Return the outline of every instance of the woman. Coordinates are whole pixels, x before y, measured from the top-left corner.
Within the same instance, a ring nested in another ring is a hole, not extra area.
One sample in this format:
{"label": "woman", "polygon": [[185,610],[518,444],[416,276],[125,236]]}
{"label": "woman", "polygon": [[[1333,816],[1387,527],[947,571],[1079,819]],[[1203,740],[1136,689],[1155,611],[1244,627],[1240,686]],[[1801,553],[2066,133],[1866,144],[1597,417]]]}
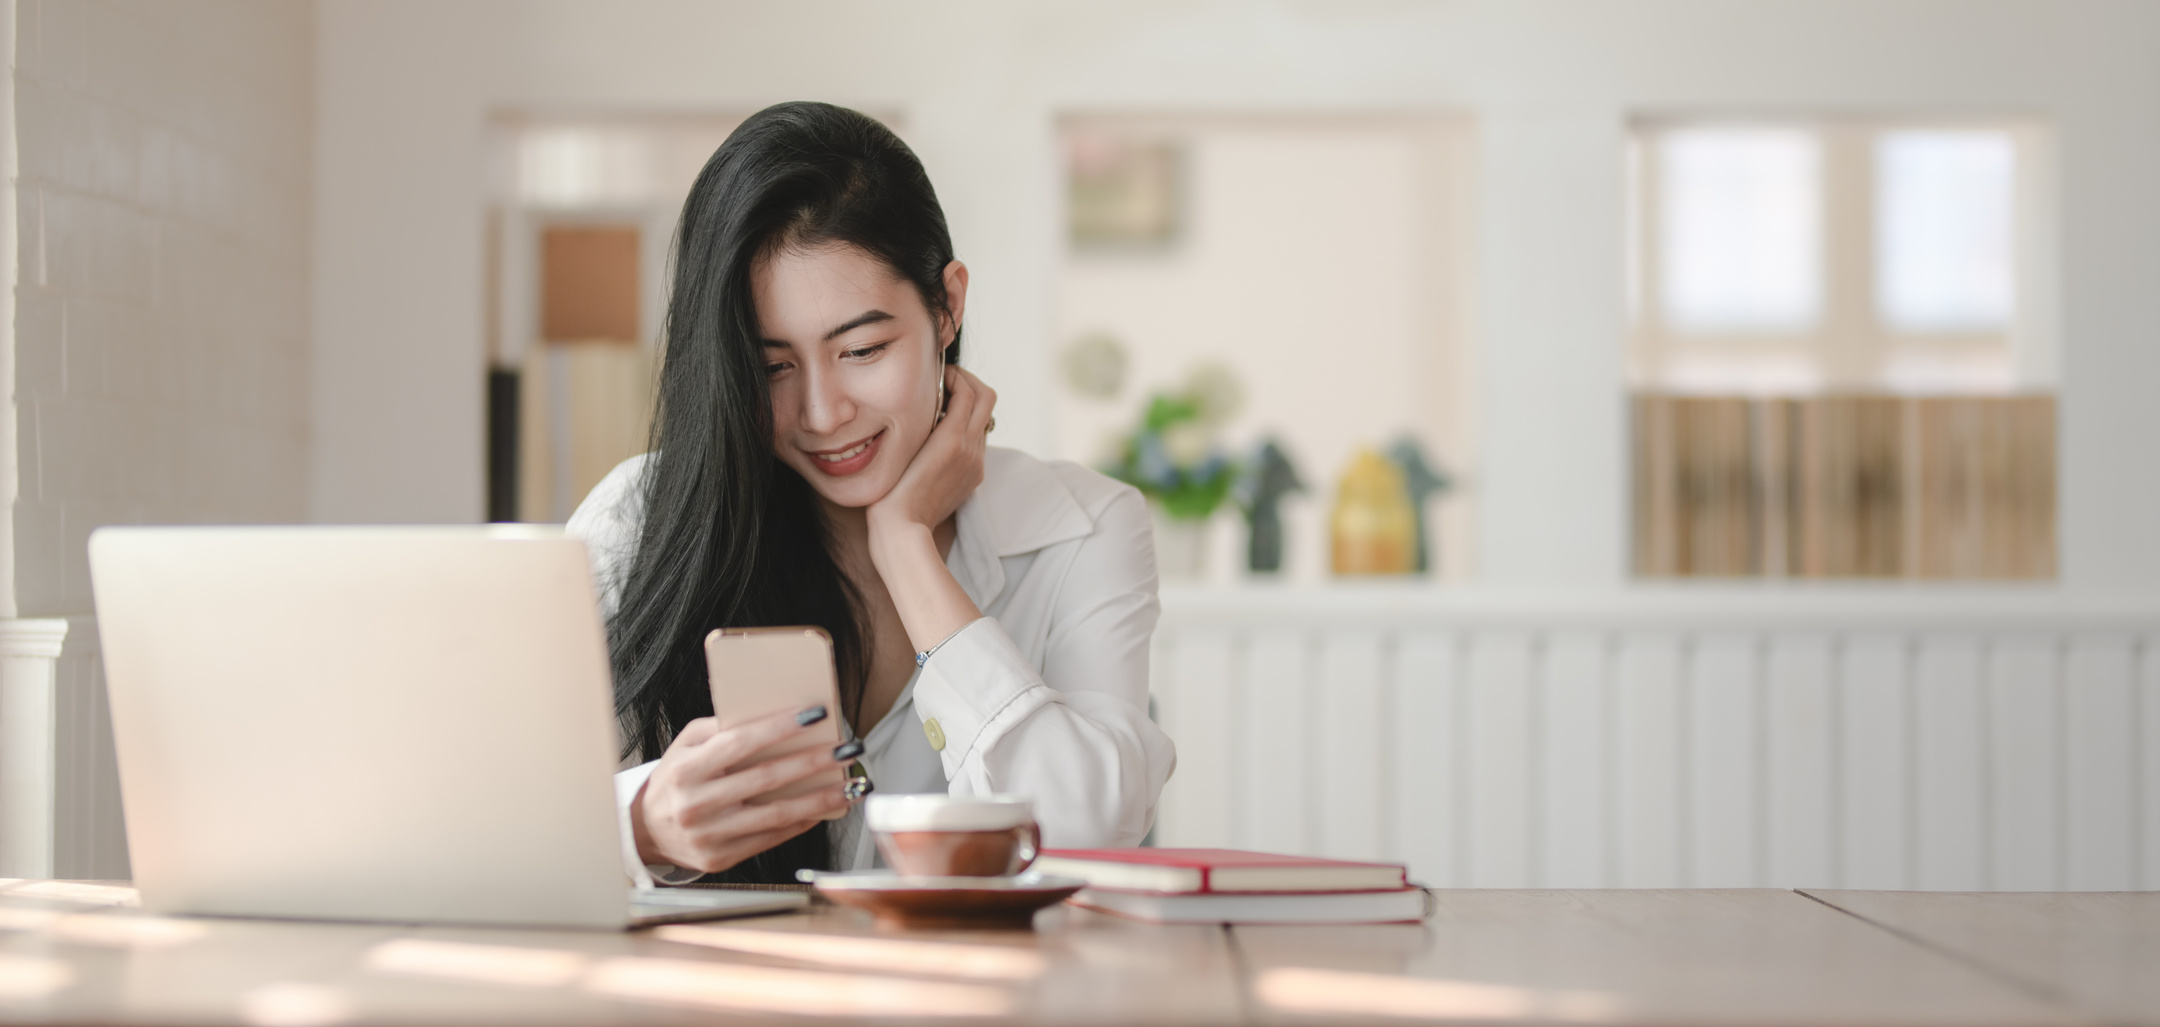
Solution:
{"label": "woman", "polygon": [[[1137,492],[1083,468],[985,447],[996,394],[957,364],[968,283],[929,180],[909,148],[877,121],[833,105],[789,102],[753,115],[717,150],[691,189],[679,225],[652,452],[616,467],[572,516],[568,530],[588,541],[602,588],[628,768],[617,776],[626,858],[636,879],[792,881],[796,869],[868,867],[876,859],[853,805],[867,786],[843,771],[859,758],[877,787],[889,792],[1014,793],[1033,798],[1047,846],[1136,845],[1147,832],[1175,750],[1147,716],[1147,653],[1158,610],[1149,517]],[[834,638],[842,709],[808,710],[721,730],[713,723],[701,641],[716,626],[818,624]],[[840,715],[848,744],[744,766],[743,757],[827,715]],[[832,787],[762,806],[746,799],[812,777]]]}

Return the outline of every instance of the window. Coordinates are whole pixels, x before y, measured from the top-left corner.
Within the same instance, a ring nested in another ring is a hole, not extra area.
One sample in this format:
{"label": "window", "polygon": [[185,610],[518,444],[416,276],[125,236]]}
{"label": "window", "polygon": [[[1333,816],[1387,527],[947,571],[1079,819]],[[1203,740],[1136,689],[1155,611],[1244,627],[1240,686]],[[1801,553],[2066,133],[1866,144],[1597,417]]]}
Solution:
{"label": "window", "polygon": [[1682,333],[1811,331],[1822,318],[1820,146],[1813,134],[1793,129],[1678,130],[1658,137],[1660,306],[1670,324]]}
{"label": "window", "polygon": [[1636,125],[1629,145],[1629,369],[1634,397],[1634,551],[1638,575],[2048,579],[2055,574],[2054,346],[2050,329],[2042,132],[2015,124],[1896,124],[1651,121]]}

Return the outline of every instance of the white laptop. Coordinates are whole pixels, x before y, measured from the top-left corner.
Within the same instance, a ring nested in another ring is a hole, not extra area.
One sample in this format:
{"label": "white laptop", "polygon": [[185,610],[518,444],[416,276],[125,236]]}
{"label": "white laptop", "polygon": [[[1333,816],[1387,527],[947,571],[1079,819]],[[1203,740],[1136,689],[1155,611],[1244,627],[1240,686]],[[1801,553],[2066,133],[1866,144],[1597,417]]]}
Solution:
{"label": "white laptop", "polygon": [[790,892],[630,888],[622,861],[612,784],[617,742],[604,637],[584,545],[552,528],[501,526],[460,528],[230,527],[100,529],[90,539],[90,558],[134,879],[147,909],[174,914],[614,928],[799,908],[806,896]]}

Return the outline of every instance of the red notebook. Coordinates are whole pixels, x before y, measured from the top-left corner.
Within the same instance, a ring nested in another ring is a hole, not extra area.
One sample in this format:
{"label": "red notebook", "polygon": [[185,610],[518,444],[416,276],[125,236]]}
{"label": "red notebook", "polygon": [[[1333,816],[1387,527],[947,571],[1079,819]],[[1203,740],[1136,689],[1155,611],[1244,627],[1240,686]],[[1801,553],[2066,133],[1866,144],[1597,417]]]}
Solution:
{"label": "red notebook", "polygon": [[1095,888],[1170,894],[1201,893],[1282,893],[1355,892],[1397,890],[1407,887],[1405,868],[1398,864],[1367,863],[1221,849],[1128,848],[1085,850],[1044,850],[1031,868],[1040,872],[1082,878]]}

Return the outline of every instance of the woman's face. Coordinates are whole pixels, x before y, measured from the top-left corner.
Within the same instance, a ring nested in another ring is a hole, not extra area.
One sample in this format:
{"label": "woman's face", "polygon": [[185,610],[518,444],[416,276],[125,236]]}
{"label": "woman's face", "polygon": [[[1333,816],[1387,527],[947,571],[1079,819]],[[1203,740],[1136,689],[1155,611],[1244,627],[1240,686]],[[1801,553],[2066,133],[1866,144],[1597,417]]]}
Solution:
{"label": "woman's face", "polygon": [[945,273],[953,320],[934,318],[916,288],[879,260],[854,247],[837,244],[806,249],[784,248],[759,261],[752,274],[753,301],[763,342],[773,413],[775,453],[829,502],[844,507],[866,507],[889,493],[936,424],[942,351],[951,338],[964,302],[965,270],[955,261]]}

